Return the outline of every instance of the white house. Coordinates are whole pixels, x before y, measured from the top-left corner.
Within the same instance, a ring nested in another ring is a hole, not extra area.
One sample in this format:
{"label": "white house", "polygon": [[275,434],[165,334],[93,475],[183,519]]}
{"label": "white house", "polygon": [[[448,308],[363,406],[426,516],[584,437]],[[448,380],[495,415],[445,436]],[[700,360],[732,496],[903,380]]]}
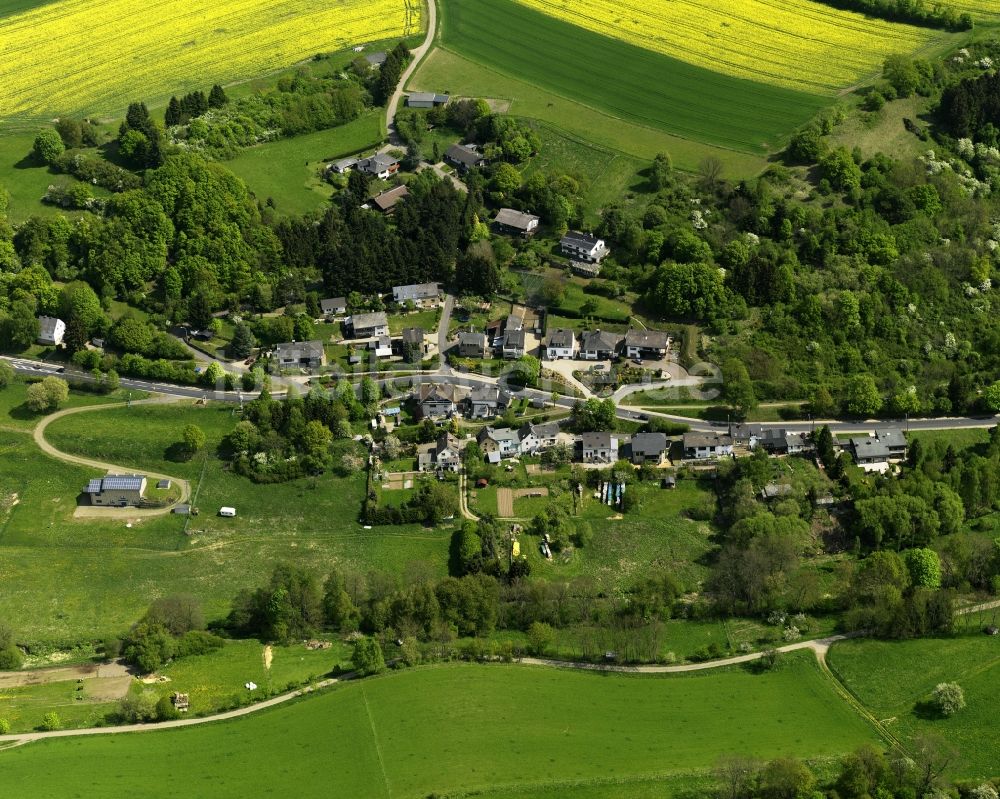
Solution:
{"label": "white house", "polygon": [[661,360],[666,357],[670,346],[670,337],[665,332],[632,328],[627,331],[624,341],[624,345],[627,357],[632,359],[639,358],[647,358]]}
{"label": "white house", "polygon": [[733,441],[730,436],[713,433],[688,433],[683,435],[683,443],[684,457],[688,459],[696,459],[700,460],[732,455],[733,451]]}
{"label": "white house", "polygon": [[520,453],[520,437],[518,431],[508,428],[500,428],[484,427],[477,436],[477,440],[484,455],[496,451],[503,458],[513,457]]}
{"label": "white house", "polygon": [[423,445],[418,449],[418,470],[422,472],[437,469],[458,472],[461,464],[461,441],[451,433],[442,432],[434,443]]}
{"label": "white house", "polygon": [[551,331],[545,347],[545,352],[547,359],[551,360],[566,359],[572,359],[576,357],[577,349],[577,343],[575,334],[573,330],[562,328]]}
{"label": "white house", "polygon": [[558,443],[561,436],[565,436],[557,422],[547,422],[549,423],[532,424],[526,423],[519,428],[518,433],[520,440],[519,448],[522,454],[529,454],[550,449]]}
{"label": "white house", "polygon": [[580,357],[585,360],[612,360],[617,355],[622,339],[620,335],[599,330],[585,332],[581,338]]}
{"label": "white house", "polygon": [[323,315],[329,318],[346,314],[347,308],[347,302],[345,297],[337,297],[335,298],[329,298],[320,300],[320,307]]}
{"label": "white house", "polygon": [[432,283],[416,284],[392,287],[393,301],[398,304],[410,301],[419,307],[430,307],[436,305],[440,295],[440,283]]}
{"label": "white house", "polygon": [[389,336],[389,330],[386,312],[375,312],[371,313],[355,314],[347,318],[346,325],[351,331],[351,337],[356,339]]}
{"label": "white house", "polygon": [[618,438],[611,432],[591,432],[581,434],[580,438],[582,450],[582,462],[587,463],[613,463],[618,460],[618,453],[619,443]]}
{"label": "white house", "polygon": [[574,260],[592,263],[598,263],[610,253],[603,240],[594,235],[570,230],[560,241],[560,249],[562,254]]}
{"label": "white house", "polygon": [[40,332],[37,340],[40,344],[57,346],[62,344],[65,335],[66,327],[64,321],[58,318],[43,316],[38,317]]}

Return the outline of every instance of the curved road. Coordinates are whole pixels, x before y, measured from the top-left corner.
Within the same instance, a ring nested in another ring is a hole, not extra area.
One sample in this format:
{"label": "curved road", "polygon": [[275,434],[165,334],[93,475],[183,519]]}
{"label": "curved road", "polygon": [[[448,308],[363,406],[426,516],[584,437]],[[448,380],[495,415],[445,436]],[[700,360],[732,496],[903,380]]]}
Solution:
{"label": "curved road", "polygon": [[[135,472],[135,467],[127,467],[63,452],[49,443],[44,436],[45,430],[52,422],[70,415],[114,408],[126,407],[129,403],[113,403],[107,404],[65,409],[46,416],[36,425],[32,432],[34,441],[43,452],[52,457],[73,464],[90,467],[107,472],[117,472],[121,474],[129,474]],[[145,476],[154,480],[167,479],[178,485],[182,491],[178,500],[162,508],[132,508],[127,510],[130,516],[147,517],[169,514],[176,505],[187,501],[191,494],[190,485],[188,481],[169,475],[144,471]],[[176,396],[134,401],[131,405],[148,404],[161,404],[177,401]]]}
{"label": "curved road", "polygon": [[427,16],[427,31],[424,41],[418,47],[411,51],[412,60],[402,74],[395,91],[387,104],[387,112],[386,127],[390,143],[395,144],[401,143],[396,132],[395,120],[398,107],[404,92],[404,87],[432,45],[436,34],[437,12],[435,0],[426,0]]}

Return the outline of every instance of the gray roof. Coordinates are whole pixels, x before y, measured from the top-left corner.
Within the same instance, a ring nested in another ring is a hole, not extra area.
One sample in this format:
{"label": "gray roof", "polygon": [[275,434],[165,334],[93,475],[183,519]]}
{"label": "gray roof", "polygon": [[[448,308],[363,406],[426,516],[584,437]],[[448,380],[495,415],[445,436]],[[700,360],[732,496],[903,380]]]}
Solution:
{"label": "gray roof", "polygon": [[445,155],[448,160],[452,160],[470,168],[478,166],[485,161],[483,154],[468,146],[456,143],[449,147]]}
{"label": "gray roof", "polygon": [[480,385],[472,390],[470,396],[471,401],[475,403],[497,403],[509,399],[507,393],[498,387],[489,385]]}
{"label": "gray roof", "polygon": [[372,156],[358,161],[357,167],[363,171],[367,171],[374,174],[390,168],[399,163],[396,158],[386,153],[379,153]]}
{"label": "gray roof", "polygon": [[381,311],[372,313],[354,314],[351,318],[351,327],[356,330],[359,329],[365,329],[388,325],[388,321],[386,313]]}
{"label": "gray roof", "polygon": [[39,316],[38,319],[40,332],[39,337],[44,338],[53,338],[57,325],[63,321],[55,317]]}
{"label": "gray roof", "polygon": [[512,348],[525,349],[525,338],[526,334],[523,329],[511,330],[505,334],[504,345],[505,348]]}
{"label": "gray roof", "polygon": [[902,430],[898,428],[882,428],[875,431],[877,438],[889,448],[904,448],[908,445],[905,436]]}
{"label": "gray roof", "polygon": [[347,303],[344,297],[321,299],[320,304],[321,310],[325,313],[332,313],[339,309],[343,308],[346,309]]}
{"label": "gray roof", "polygon": [[729,436],[715,433],[699,433],[696,432],[683,434],[683,445],[685,449],[692,448],[721,447],[732,446],[733,440]]}
{"label": "gray roof", "polygon": [[386,53],[383,51],[378,51],[365,56],[365,60],[372,66],[380,66],[386,61],[387,57]]}
{"label": "gray roof", "polygon": [[559,328],[554,330],[549,334],[547,346],[557,348],[570,348],[574,345],[575,339],[575,333],[572,329]]}
{"label": "gray roof", "polygon": [[667,333],[661,331],[651,330],[642,330],[633,328],[628,330],[625,336],[625,347],[637,347],[651,349],[666,349],[669,344],[669,337]]}
{"label": "gray roof", "polygon": [[468,389],[461,386],[449,384],[425,383],[421,383],[417,390],[416,394],[420,402],[446,402],[457,403],[467,395]]}
{"label": "gray roof", "polygon": [[497,224],[522,230],[527,231],[533,221],[536,225],[540,220],[539,217],[512,209],[507,208],[503,208],[496,214],[495,221]]}
{"label": "gray roof", "polygon": [[613,351],[617,349],[622,339],[619,334],[599,330],[583,332],[581,339],[581,349],[588,351]]}
{"label": "gray roof", "polygon": [[412,300],[437,298],[440,293],[440,284],[436,282],[431,283],[415,284],[400,286],[394,286],[392,290],[394,298],[397,302]]}
{"label": "gray roof", "polygon": [[587,432],[581,434],[580,439],[584,449],[602,449],[617,446],[617,438],[612,432]]}
{"label": "gray roof", "polygon": [[856,459],[861,460],[872,460],[879,461],[888,459],[890,455],[890,450],[886,443],[875,438],[867,437],[850,438],[850,442],[855,454]]}
{"label": "gray roof", "polygon": [[404,343],[415,344],[422,344],[425,336],[425,331],[420,327],[410,327],[404,329],[402,332],[402,340]]}
{"label": "gray roof", "polygon": [[471,331],[463,331],[459,333],[459,342],[460,346],[472,346],[481,348],[485,348],[486,344],[486,336],[484,333]]}
{"label": "gray roof", "polygon": [[304,358],[321,358],[324,353],[324,349],[323,342],[318,340],[309,340],[311,341],[280,343],[276,346],[276,350],[279,360],[286,360],[291,359],[300,360]]}
{"label": "gray roof", "polygon": [[793,492],[793,488],[790,484],[769,483],[763,488],[762,493],[765,499],[771,499],[789,495]]}
{"label": "gray roof", "polygon": [[105,491],[141,491],[146,478],[141,475],[109,475],[102,478],[92,479],[89,482],[84,492],[93,494]]}
{"label": "gray roof", "polygon": [[519,330],[523,328],[523,319],[521,316],[512,313],[506,317],[504,325],[505,331],[510,330]]}
{"label": "gray roof", "polygon": [[446,94],[439,94],[431,92],[409,92],[407,98],[408,104],[419,103],[424,103],[443,104],[448,102],[450,96]]}
{"label": "gray roof", "polygon": [[509,428],[497,428],[487,427],[482,429],[477,437],[480,442],[485,438],[489,438],[497,442],[505,441],[515,444],[519,443],[520,437],[516,430]]}
{"label": "gray roof", "polygon": [[330,166],[335,170],[341,172],[356,166],[359,162],[358,157],[349,157],[333,162]]}
{"label": "gray roof", "polygon": [[663,433],[640,433],[632,436],[631,443],[633,453],[639,452],[644,454],[649,453],[661,454],[667,449],[668,445],[667,436]]}
{"label": "gray roof", "polygon": [[595,235],[576,231],[568,231],[566,235],[562,237],[560,244],[563,246],[570,246],[578,248],[591,249],[602,240]]}
{"label": "gray roof", "polygon": [[551,438],[556,436],[561,432],[561,428],[557,421],[528,425],[523,426],[531,430],[529,431],[538,438]]}

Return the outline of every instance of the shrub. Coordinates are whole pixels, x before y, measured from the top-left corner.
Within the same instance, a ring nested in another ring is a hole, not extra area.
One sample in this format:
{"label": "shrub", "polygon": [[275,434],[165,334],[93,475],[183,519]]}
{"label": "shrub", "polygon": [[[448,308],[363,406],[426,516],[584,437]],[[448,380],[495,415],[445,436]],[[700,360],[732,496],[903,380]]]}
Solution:
{"label": "shrub", "polygon": [[164,721],[176,719],[181,717],[181,713],[173,704],[169,696],[163,696],[157,702],[155,708],[155,716],[158,721]]}
{"label": "shrub", "polygon": [[5,735],[9,733],[11,727],[9,721],[5,719],[0,719],[0,735]]}
{"label": "shrub", "polygon": [[40,727],[43,731],[54,731],[62,728],[62,723],[58,714],[54,712],[48,712],[43,717]]}
{"label": "shrub", "polygon": [[26,405],[33,411],[40,413],[54,410],[68,398],[69,390],[68,383],[64,380],[52,376],[44,378],[41,382],[32,384],[27,390]]}
{"label": "shrub", "polygon": [[957,683],[939,683],[935,688],[932,694],[931,705],[944,717],[950,717],[966,706],[963,689]]}

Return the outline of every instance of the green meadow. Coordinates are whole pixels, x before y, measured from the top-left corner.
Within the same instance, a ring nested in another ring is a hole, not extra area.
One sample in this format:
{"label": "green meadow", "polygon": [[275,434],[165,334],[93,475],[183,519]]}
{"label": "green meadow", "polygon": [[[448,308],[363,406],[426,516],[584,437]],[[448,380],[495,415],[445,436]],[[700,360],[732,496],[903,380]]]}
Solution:
{"label": "green meadow", "polygon": [[226,799],[249,795],[384,797],[425,797],[432,794],[537,795],[555,788],[580,789],[585,797],[595,785],[639,783],[661,792],[669,782],[711,767],[720,755],[738,752],[765,758],[788,754],[824,761],[875,739],[874,731],[838,697],[809,654],[789,657],[782,668],[760,676],[734,668],[692,675],[651,678],[515,666],[454,664],[414,669],[356,683],[346,683],[319,695],[239,720],[180,730],[45,741],[0,753],[5,790],[22,798],[111,795],[137,790],[149,798],[190,796]]}

